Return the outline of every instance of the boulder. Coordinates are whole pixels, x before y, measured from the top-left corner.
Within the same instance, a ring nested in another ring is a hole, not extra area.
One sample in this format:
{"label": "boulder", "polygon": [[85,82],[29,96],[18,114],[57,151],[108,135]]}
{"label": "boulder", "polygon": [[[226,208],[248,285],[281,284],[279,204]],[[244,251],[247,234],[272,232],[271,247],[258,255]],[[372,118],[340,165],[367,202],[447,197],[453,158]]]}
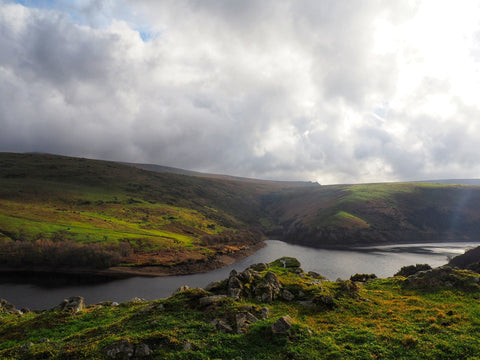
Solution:
{"label": "boulder", "polygon": [[190,289],[191,288],[187,285],[184,285],[180,287],[175,290],[172,295],[178,294],[179,293],[184,292]]}
{"label": "boulder", "polygon": [[286,289],[283,289],[283,291],[281,293],[282,298],[287,301],[292,301],[295,297],[291,292]]}
{"label": "boulder", "polygon": [[135,353],[135,348],[133,344],[125,339],[120,340],[108,345],[104,347],[102,352],[108,357],[112,359],[116,359],[125,360],[129,359],[133,357]]}
{"label": "boulder", "polygon": [[152,351],[148,345],[144,343],[141,343],[135,346],[135,357],[147,357],[151,355],[152,353]]}
{"label": "boulder", "polygon": [[233,329],[232,328],[225,320],[221,319],[214,319],[210,324],[214,326],[220,331],[224,333],[233,333]]}
{"label": "boulder", "polygon": [[22,311],[18,310],[13,304],[4,299],[0,299],[0,312],[1,312],[9,314],[14,314],[21,315],[22,313]]}
{"label": "boulder", "polygon": [[268,264],[264,263],[257,263],[249,266],[248,269],[250,269],[259,272],[264,271],[268,269]]}
{"label": "boulder", "polygon": [[295,269],[300,268],[301,264],[296,258],[290,257],[283,257],[279,259],[278,259],[271,263],[270,262],[270,266],[274,266],[286,268],[291,269]]}
{"label": "boulder", "polygon": [[273,334],[280,334],[278,335],[286,334],[288,333],[292,326],[293,321],[289,315],[285,315],[280,318],[275,322],[272,324],[271,329]]}
{"label": "boulder", "polygon": [[252,314],[248,312],[246,313],[239,313],[235,315],[235,320],[236,324],[237,334],[242,334],[247,332],[248,330],[248,326],[253,323],[255,323],[259,321],[257,317],[256,317]]}
{"label": "boulder", "polygon": [[225,287],[226,280],[217,280],[216,281],[210,282],[205,288],[206,291],[214,292],[219,290]]}
{"label": "boulder", "polygon": [[226,295],[213,295],[211,296],[203,297],[199,299],[199,305],[203,307],[205,307],[213,304],[226,297]]}
{"label": "boulder", "polygon": [[84,298],[79,296],[73,296],[75,297],[71,297],[68,299],[64,299],[63,302],[56,306],[53,310],[66,311],[70,311],[74,313],[76,313],[84,309],[85,309],[85,307]]}

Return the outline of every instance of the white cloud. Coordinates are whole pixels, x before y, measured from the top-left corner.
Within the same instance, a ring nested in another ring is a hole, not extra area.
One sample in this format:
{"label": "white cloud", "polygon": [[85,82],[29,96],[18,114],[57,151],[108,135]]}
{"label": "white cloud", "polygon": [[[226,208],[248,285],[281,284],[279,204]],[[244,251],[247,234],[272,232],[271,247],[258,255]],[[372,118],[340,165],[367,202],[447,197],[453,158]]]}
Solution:
{"label": "white cloud", "polygon": [[42,151],[125,161],[149,162],[198,170],[264,178],[316,180],[326,183],[421,179],[443,177],[479,177],[480,163],[474,152],[480,140],[480,108],[476,99],[480,85],[480,10],[476,1],[356,1],[247,1],[237,2],[184,0],[170,1],[79,1],[55,1],[55,7],[37,6],[35,1],[25,2],[29,7],[0,0],[0,151]]}

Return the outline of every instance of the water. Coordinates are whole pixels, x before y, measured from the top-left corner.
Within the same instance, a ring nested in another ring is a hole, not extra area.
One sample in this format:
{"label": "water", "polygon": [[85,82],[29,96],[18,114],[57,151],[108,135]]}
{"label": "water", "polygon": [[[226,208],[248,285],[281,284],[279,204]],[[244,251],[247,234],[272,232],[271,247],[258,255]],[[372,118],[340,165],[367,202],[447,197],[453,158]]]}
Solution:
{"label": "water", "polygon": [[0,297],[8,300],[20,308],[40,309],[51,308],[70,296],[83,296],[87,303],[98,303],[104,301],[127,301],[137,297],[151,300],[170,296],[173,291],[184,284],[193,287],[203,287],[212,281],[226,278],[232,269],[241,271],[253,263],[270,262],[283,256],[290,256],[299,259],[305,271],[315,271],[332,280],[339,278],[347,279],[355,273],[374,273],[379,277],[393,276],[402,266],[427,263],[434,267],[445,264],[450,257],[462,254],[465,250],[480,245],[476,243],[443,243],[395,245],[358,248],[350,251],[317,249],[289,244],[275,240],[267,240],[266,246],[251,256],[241,260],[230,266],[203,274],[151,278],[139,277],[95,283],[81,283],[56,276],[53,283],[30,278],[0,277]]}

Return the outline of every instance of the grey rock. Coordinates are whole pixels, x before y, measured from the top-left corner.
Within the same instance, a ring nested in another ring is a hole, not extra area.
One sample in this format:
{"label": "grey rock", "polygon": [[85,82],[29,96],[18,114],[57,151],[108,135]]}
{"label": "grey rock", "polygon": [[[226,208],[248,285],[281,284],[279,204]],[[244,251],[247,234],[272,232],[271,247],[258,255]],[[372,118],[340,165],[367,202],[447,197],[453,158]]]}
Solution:
{"label": "grey rock", "polygon": [[151,355],[152,353],[152,351],[148,345],[144,343],[139,343],[135,348],[135,356],[138,357],[146,357]]}
{"label": "grey rock", "polygon": [[225,280],[215,280],[217,281],[210,282],[205,288],[206,291],[213,291],[222,288],[224,285]]}
{"label": "grey rock", "polygon": [[237,334],[242,334],[247,332],[248,330],[248,326],[251,324],[259,321],[257,317],[250,313],[239,313],[235,315]]}
{"label": "grey rock", "polygon": [[271,310],[267,307],[264,307],[260,310],[262,319],[268,319],[270,311]]}
{"label": "grey rock", "polygon": [[234,277],[238,274],[236,270],[234,269],[232,270],[231,271],[229,275],[229,277]]}
{"label": "grey rock", "polygon": [[64,299],[62,303],[61,303],[57,306],[53,308],[53,310],[68,311],[73,311],[71,312],[77,313],[85,308],[84,298],[79,296],[73,296],[75,297],[71,297],[68,299]]}
{"label": "grey rock", "polygon": [[295,297],[291,292],[286,289],[283,289],[283,290],[281,294],[282,298],[287,301],[292,301]]}
{"label": "grey rock", "polygon": [[184,345],[183,348],[184,351],[191,351],[192,349],[192,343],[191,343],[187,341]]}
{"label": "grey rock", "polygon": [[173,293],[173,295],[189,290],[191,288],[188,285],[184,285],[176,289]]}
{"label": "grey rock", "polygon": [[242,287],[242,282],[235,276],[231,277],[230,276],[228,283],[228,289],[241,289]]}
{"label": "grey rock", "polygon": [[238,288],[231,288],[233,289],[229,289],[228,292],[229,297],[233,298],[234,299],[240,299],[242,290]]}
{"label": "grey rock", "polygon": [[113,302],[109,305],[112,307],[120,306],[119,305],[119,303],[117,302]]}
{"label": "grey rock", "polygon": [[11,303],[4,299],[0,299],[0,312],[3,312],[9,314],[19,314],[17,313],[21,310],[17,310],[15,306]]}
{"label": "grey rock", "polygon": [[219,319],[214,319],[210,324],[214,326],[220,331],[224,333],[233,333],[233,329],[232,328],[225,320]]}
{"label": "grey rock", "polygon": [[290,329],[291,329],[293,320],[292,320],[290,316],[286,315],[280,318],[274,323],[272,324],[271,329],[273,334],[287,334]]}
{"label": "grey rock", "polygon": [[227,296],[225,295],[212,295],[214,296],[210,296],[204,297],[199,299],[199,305],[202,306],[207,306],[217,302],[218,301],[225,298]]}
{"label": "grey rock", "polygon": [[268,264],[264,263],[256,263],[258,264],[253,264],[248,267],[248,269],[251,269],[255,271],[260,272],[265,270],[268,269]]}
{"label": "grey rock", "polygon": [[127,340],[123,339],[110,344],[103,348],[102,352],[108,357],[113,359],[117,359],[124,360],[129,359],[133,357],[135,353],[135,349],[134,345]]}

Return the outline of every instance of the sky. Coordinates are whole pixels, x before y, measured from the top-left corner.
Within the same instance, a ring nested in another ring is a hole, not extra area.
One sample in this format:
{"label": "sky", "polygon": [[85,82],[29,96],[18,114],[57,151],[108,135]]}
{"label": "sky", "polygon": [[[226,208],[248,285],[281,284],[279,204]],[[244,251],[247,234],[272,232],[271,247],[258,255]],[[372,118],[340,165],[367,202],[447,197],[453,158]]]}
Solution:
{"label": "sky", "polygon": [[265,179],[317,181],[324,184],[463,178],[480,178],[480,1],[340,0],[116,0],[34,0],[12,1],[0,0],[0,152],[41,152],[108,160],[157,164],[199,171]]}

